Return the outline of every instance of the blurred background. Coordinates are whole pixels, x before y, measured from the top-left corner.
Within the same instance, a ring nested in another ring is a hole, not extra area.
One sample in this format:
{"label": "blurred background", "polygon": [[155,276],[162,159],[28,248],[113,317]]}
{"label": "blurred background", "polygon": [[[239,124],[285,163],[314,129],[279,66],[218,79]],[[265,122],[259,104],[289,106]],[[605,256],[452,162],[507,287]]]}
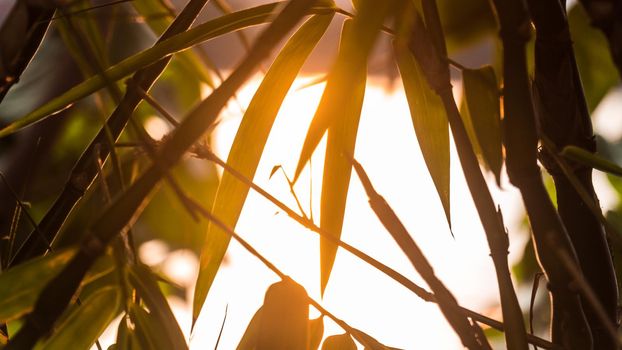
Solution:
{"label": "blurred background", "polygon": [[[421,156],[388,35],[381,34],[369,64],[369,76],[355,156],[366,169],[377,190],[387,199],[434,267],[438,276],[456,296],[462,306],[500,320],[497,285],[485,237],[455,153],[452,149],[451,174],[452,231],[448,227],[441,204]],[[307,292],[337,316],[390,346],[407,349],[424,348],[461,349],[459,341],[435,305],[429,304],[345,251],[339,252],[327,290],[321,299],[319,287],[319,237],[296,223],[269,202],[251,191],[235,230],[278,267],[306,288]],[[262,302],[266,288],[279,279],[233,240],[194,331],[190,334],[192,298],[206,223],[190,217],[167,184],[161,186],[133,229],[141,260],[173,283],[161,283],[193,349],[213,348],[227,312],[219,348],[234,349],[249,321]],[[56,115],[0,141],[0,169],[30,208],[30,213],[39,220],[60,191],[76,160],[98,131],[114,104],[105,91],[86,98]],[[328,32],[310,57],[281,108],[254,179],[256,183],[292,208],[298,207],[282,171],[270,176],[274,166],[281,165],[285,174],[292,177],[306,132],[323,90],[322,78],[334,62],[343,18],[337,14]],[[601,34],[591,29],[583,10],[569,1],[569,15],[576,52],[602,156],[622,164],[622,90]],[[13,121],[89,76],[61,30],[53,22],[34,60],[0,106],[0,126]],[[262,26],[214,39],[195,48],[209,69],[209,79],[198,79],[179,59],[174,59],[152,90],[152,96],[178,120],[236,67]],[[472,69],[488,63],[498,68],[500,62],[495,22],[487,0],[438,1],[452,59]],[[85,30],[80,19],[94,18],[106,48],[106,61],[111,65],[153,44],[157,38],[150,25],[157,16],[169,16],[183,7],[184,1],[163,1],[162,12],[146,19],[128,1],[75,14],[78,31]],[[342,239],[424,286],[426,286],[369,207],[358,177],[351,180]],[[498,187],[491,173],[486,172],[492,194],[502,209],[511,240],[510,259],[523,311],[528,312],[534,277],[538,270],[519,194],[504,177]],[[223,171],[212,163],[188,156],[172,172],[183,189],[209,209]],[[221,115],[208,140],[218,156],[225,160],[242,116],[262,78],[261,72],[240,90]],[[294,188],[305,212],[318,218],[324,140]],[[104,205],[100,186],[95,185],[66,224],[57,243],[59,247],[76,241]],[[622,180],[595,171],[594,182],[603,210],[614,224],[622,227]],[[173,129],[150,107],[143,102],[136,115],[153,138],[160,139]],[[118,148],[125,176],[134,178],[150,162],[138,149]],[[534,307],[534,328],[538,335],[547,336],[548,304],[545,290],[538,292]],[[5,185],[0,185],[0,207],[3,213],[12,211],[15,204]],[[197,23],[222,15],[222,9],[210,1]],[[268,1],[228,0],[233,11]],[[460,71],[451,72],[456,100],[461,100]],[[110,327],[100,340],[105,345],[114,342],[117,327]],[[485,329],[498,348],[504,348],[502,333]],[[7,14],[14,0],[0,0],[0,23]],[[340,328],[325,318],[325,336],[343,332]],[[353,11],[349,0],[335,2],[346,11]],[[17,232],[29,233],[28,222],[23,218]],[[10,222],[0,221],[1,232],[7,232]],[[91,5],[104,5],[108,1],[92,1]]]}

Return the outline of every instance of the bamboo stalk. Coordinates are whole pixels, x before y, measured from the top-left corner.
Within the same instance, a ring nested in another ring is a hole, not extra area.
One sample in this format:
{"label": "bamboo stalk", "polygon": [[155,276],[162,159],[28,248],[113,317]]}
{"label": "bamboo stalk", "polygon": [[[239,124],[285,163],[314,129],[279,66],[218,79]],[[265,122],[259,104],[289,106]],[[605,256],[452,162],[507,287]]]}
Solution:
{"label": "bamboo stalk", "polygon": [[524,0],[501,1],[493,0],[500,23],[504,54],[503,70],[504,74],[504,121],[503,125],[506,151],[506,164],[510,182],[520,189],[532,229],[534,241],[540,264],[548,279],[552,305],[551,326],[553,343],[561,345],[568,349],[592,349],[592,337],[577,290],[574,286],[574,278],[568,269],[559,262],[556,252],[562,252],[578,266],[575,250],[566,230],[558,215],[544,187],[537,161],[537,153],[538,139],[536,131],[536,124],[527,69],[526,54],[526,44],[530,36],[530,18]]}
{"label": "bamboo stalk", "polygon": [[[534,93],[538,130],[542,138],[548,138],[555,150],[570,145],[578,146],[592,153],[596,150],[591,121],[572,48],[572,44],[564,6],[557,0],[529,0],[529,7],[536,29],[535,68]],[[557,196],[558,211],[575,249],[580,266],[587,283],[595,293],[597,301],[608,316],[604,319],[598,309],[582,298],[585,313],[593,335],[595,349],[617,349],[617,337],[611,337],[611,326],[617,324],[617,306],[618,294],[616,277],[604,229],[598,217],[594,215],[587,204],[583,202],[575,186],[559,167],[550,147],[543,147],[540,153],[541,162],[554,179]],[[572,162],[571,168],[581,187],[598,207],[598,200],[592,184],[592,168]]]}
{"label": "bamboo stalk", "polygon": [[441,98],[445,108],[452,133],[466,180],[485,232],[490,249],[499,287],[501,305],[505,322],[505,335],[508,349],[515,350],[522,350],[527,349],[526,330],[519,303],[512,282],[507,259],[509,243],[500,212],[497,212],[494,202],[480,169],[470,141],[467,134],[452,93],[449,71],[449,65],[430,40],[426,28],[417,14],[411,39],[410,48],[422,68],[428,82]]}

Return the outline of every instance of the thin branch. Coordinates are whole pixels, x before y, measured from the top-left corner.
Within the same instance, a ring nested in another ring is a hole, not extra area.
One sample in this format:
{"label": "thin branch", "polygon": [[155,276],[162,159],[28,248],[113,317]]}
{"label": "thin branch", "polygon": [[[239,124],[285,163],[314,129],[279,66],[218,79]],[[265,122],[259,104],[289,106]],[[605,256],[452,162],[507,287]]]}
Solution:
{"label": "thin branch", "polygon": [[460,338],[464,346],[470,349],[482,349],[490,347],[486,338],[480,339],[477,331],[461,311],[454,296],[437,277],[432,266],[392,209],[381,195],[377,193],[362,166],[349,155],[343,155],[349,158],[369,198],[369,204],[379,219],[408,258],[415,269],[427,283],[435,294],[437,302],[441,311],[449,323]]}
{"label": "thin branch", "polygon": [[[416,295],[424,301],[436,303],[436,296],[413,282],[398,272],[387,266],[351,245],[336,238],[328,232],[318,226],[312,221],[300,215],[273,196],[235,169],[234,169],[208,149],[202,146],[200,147],[195,147],[193,151],[199,157],[215,163],[220,166],[226,171],[230,173],[240,181],[251,188],[276,206],[284,212],[291,218],[312,232],[316,233],[342,248],[361,260],[378,270]],[[469,317],[478,322],[486,325],[499,331],[504,331],[505,327],[503,323],[465,308],[460,307],[462,311]],[[527,338],[528,342],[539,346],[546,349],[556,349],[555,345],[543,339],[527,334]]]}

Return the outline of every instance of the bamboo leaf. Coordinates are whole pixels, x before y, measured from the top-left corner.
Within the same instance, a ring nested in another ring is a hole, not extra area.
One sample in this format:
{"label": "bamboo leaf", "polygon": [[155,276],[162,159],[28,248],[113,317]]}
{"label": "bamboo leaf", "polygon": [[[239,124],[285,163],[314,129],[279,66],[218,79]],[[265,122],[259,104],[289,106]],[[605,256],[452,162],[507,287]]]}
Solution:
{"label": "bamboo leaf", "polygon": [[451,228],[450,203],[450,166],[449,143],[449,126],[444,106],[440,98],[428,84],[420,66],[410,52],[395,41],[394,49],[410,110],[412,121],[420,148],[427,167],[433,181],[442,204],[448,224]]}
{"label": "bamboo leaf", "polygon": [[325,339],[322,346],[322,350],[348,350],[357,349],[356,345],[349,334],[345,333],[345,334],[330,336]]}
{"label": "bamboo leaf", "polygon": [[[158,0],[142,0],[138,1],[131,1],[137,12],[144,18],[147,24],[156,35],[162,35],[172,22],[173,18],[172,14],[168,13],[168,9],[164,6],[162,1]],[[189,50],[180,53],[176,57],[187,72],[191,72],[195,75],[186,78],[197,78],[211,87],[215,87],[215,84],[209,71],[195,52]]]}
{"label": "bamboo leaf", "polygon": [[148,312],[141,307],[135,305],[131,305],[130,310],[130,316],[135,325],[134,333],[135,333],[137,342],[139,343],[141,349],[147,349],[160,350],[172,349],[170,340],[167,337],[166,331],[161,323],[154,316],[153,312]]}
{"label": "bamboo leaf", "polygon": [[[35,302],[40,292],[43,288],[68,262],[76,254],[76,249],[72,248],[52,253],[33,259],[2,272],[0,275],[0,322],[5,322],[15,319],[32,310]],[[83,285],[93,281],[112,271],[113,267],[113,262],[109,255],[100,259],[88,273],[82,282]]]}
{"label": "bamboo leaf", "polygon": [[[343,27],[338,57],[328,76],[327,83],[319,105],[306,136],[294,177],[295,182],[326,131],[328,131],[328,137],[322,185],[320,227],[339,239],[341,233],[351,172],[351,167],[347,159],[342,156],[344,152],[353,154],[365,90],[366,78],[367,60],[384,19],[393,5],[393,1],[376,1],[364,0],[357,4],[358,15],[352,20],[346,21]],[[325,291],[337,252],[337,245],[321,237],[320,248],[321,293]]]}
{"label": "bamboo leaf", "polygon": [[[333,14],[313,16],[291,37],[274,62],[252,100],[243,118],[233,143],[227,163],[246,177],[253,179],[266,142],[281,104],[304,62],[326,30],[332,19]],[[199,313],[230,242],[230,236],[217,226],[210,223],[201,253],[201,262],[194,302],[193,313],[195,319]],[[212,213],[231,227],[235,227],[249,190],[248,186],[238,180],[228,172],[225,172],[220,183],[213,206]]]}
{"label": "bamboo leaf", "polygon": [[167,344],[166,348],[171,349],[187,349],[185,338],[179,326],[166,299],[162,293],[152,273],[149,268],[143,265],[134,265],[129,270],[129,274],[130,280],[145,303],[158,324],[162,326],[166,336]]}
{"label": "bamboo leaf", "polygon": [[[174,53],[185,50],[204,41],[251,26],[260,24],[271,20],[282,3],[278,2],[259,6],[222,16],[195,27],[183,33],[178,34],[120,62],[104,71],[102,75],[96,75],[86,80],[19,119],[0,129],[0,138],[4,137],[62,110],[84,97],[106,86],[107,81],[102,78],[104,74],[109,81],[117,81],[146,66]],[[333,11],[333,7],[325,5],[324,2],[310,9],[310,13]]]}
{"label": "bamboo leaf", "polygon": [[239,350],[254,350],[257,344],[258,337],[260,324],[261,322],[262,308],[260,307],[252,318],[236,349]]}
{"label": "bamboo leaf", "polygon": [[260,320],[259,332],[257,338],[256,350],[302,349],[306,349],[308,342],[308,318],[309,306],[307,293],[304,288],[292,280],[287,278],[270,286],[267,291],[265,297]]}
{"label": "bamboo leaf", "polygon": [[568,12],[568,20],[576,59],[585,93],[585,95],[590,111],[593,111],[609,90],[619,82],[617,70],[612,61],[608,43],[601,31],[596,29],[591,25],[591,21],[582,6],[576,5]]}
{"label": "bamboo leaf", "polygon": [[323,337],[324,329],[323,317],[321,316],[316,319],[309,320],[309,335],[308,350],[316,350],[318,349]]}
{"label": "bamboo leaf", "polygon": [[[345,22],[341,40],[339,54],[327,78],[327,84],[322,96],[321,100],[305,139],[294,177],[294,182],[298,177],[333,120],[344,111],[354,110],[346,113],[361,114],[355,110],[360,110],[358,99],[353,99],[350,90],[350,83],[359,81],[358,75],[360,70],[366,67],[367,60],[384,20],[393,2],[389,1],[376,2],[369,0],[360,0],[357,5],[357,14],[354,19]],[[351,33],[345,34],[346,26],[351,27]]]}
{"label": "bamboo leaf", "polygon": [[393,350],[396,348],[389,347],[384,345],[377,340],[373,337],[366,333],[358,329],[353,329],[354,333],[353,336],[358,339],[362,339],[368,346],[365,347],[366,350]]}
{"label": "bamboo leaf", "polygon": [[500,183],[500,175],[503,161],[502,154],[502,141],[499,93],[498,93],[496,76],[494,70],[491,66],[486,66],[478,69],[465,69],[462,71],[463,75],[463,80],[464,98],[470,120],[464,122],[470,122],[476,138],[476,142],[479,146],[485,162],[494,175],[498,184]]}
{"label": "bamboo leaf", "polygon": [[567,146],[562,150],[561,155],[571,160],[601,171],[609,173],[617,176],[622,177],[622,167],[614,163],[588,151],[582,148],[574,146]]}
{"label": "bamboo leaf", "polygon": [[106,287],[96,292],[86,300],[69,315],[67,319],[41,347],[43,349],[55,350],[68,349],[87,349],[94,344],[98,337],[103,332],[119,311],[120,303],[120,293],[117,287]]}
{"label": "bamboo leaf", "polygon": [[17,318],[30,310],[36,299],[40,290],[42,289],[46,282],[59,272],[64,265],[75,255],[76,249],[69,249],[63,251],[52,253],[45,256],[36,258],[0,273],[0,322],[5,322]]}

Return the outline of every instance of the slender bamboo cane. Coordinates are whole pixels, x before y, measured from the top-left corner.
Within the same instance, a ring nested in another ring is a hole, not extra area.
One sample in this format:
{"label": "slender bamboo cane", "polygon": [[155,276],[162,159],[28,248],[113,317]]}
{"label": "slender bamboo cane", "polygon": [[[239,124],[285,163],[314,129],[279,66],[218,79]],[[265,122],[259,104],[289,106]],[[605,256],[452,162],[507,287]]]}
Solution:
{"label": "slender bamboo cane", "polygon": [[560,251],[578,265],[575,251],[566,230],[545,190],[537,163],[537,150],[538,138],[536,132],[535,118],[527,70],[526,53],[526,44],[530,36],[530,18],[524,0],[513,0],[509,1],[493,0],[500,22],[504,56],[503,66],[504,80],[504,119],[503,123],[506,153],[506,165],[510,180],[521,192],[533,232],[534,242],[540,263],[549,282],[549,288],[552,300],[552,310],[551,323],[553,343],[561,345],[569,349],[592,349],[592,338],[589,326],[585,317],[578,292],[574,286],[575,279],[565,266],[559,262],[556,252]]}
{"label": "slender bamboo cane", "polygon": [[[556,150],[572,144],[594,153],[596,147],[590,117],[573,52],[570,34],[564,6],[557,0],[528,0],[529,7],[536,29],[534,96],[539,133],[550,140]],[[604,229],[598,217],[594,216],[587,204],[583,202],[574,186],[559,167],[548,147],[543,147],[540,153],[541,162],[554,178],[557,196],[558,211],[575,249],[582,270],[588,285],[594,290],[598,301],[607,314],[606,320],[599,316],[594,308],[582,298],[585,313],[593,335],[595,349],[614,349],[617,345],[616,337],[611,337],[610,327],[617,323],[617,306],[618,294],[616,278],[611,256]],[[571,167],[582,188],[588,193],[594,203],[599,203],[591,181],[592,169],[573,162]]]}

